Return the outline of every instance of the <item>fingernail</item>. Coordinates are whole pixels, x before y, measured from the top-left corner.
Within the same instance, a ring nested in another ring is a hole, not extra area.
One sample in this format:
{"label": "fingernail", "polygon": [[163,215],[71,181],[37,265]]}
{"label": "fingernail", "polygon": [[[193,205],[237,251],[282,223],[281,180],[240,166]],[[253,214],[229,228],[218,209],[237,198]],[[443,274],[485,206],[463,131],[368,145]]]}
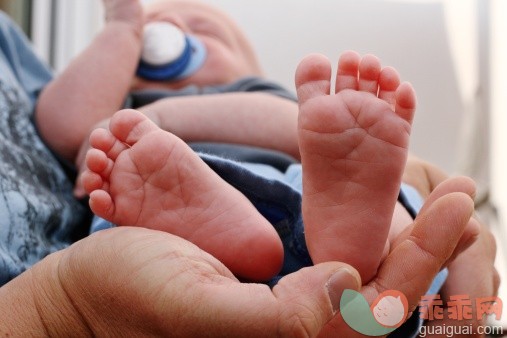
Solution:
{"label": "fingernail", "polygon": [[360,284],[356,276],[347,268],[339,268],[330,278],[326,284],[326,286],[334,314],[340,310],[340,302],[343,294],[345,290],[359,290]]}

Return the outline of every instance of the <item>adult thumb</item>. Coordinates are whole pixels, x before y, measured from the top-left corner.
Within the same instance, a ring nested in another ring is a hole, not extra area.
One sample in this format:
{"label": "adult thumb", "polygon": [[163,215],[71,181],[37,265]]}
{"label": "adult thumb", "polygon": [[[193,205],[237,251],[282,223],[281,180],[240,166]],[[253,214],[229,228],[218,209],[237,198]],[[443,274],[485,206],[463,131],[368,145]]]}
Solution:
{"label": "adult thumb", "polygon": [[277,323],[278,329],[282,336],[293,337],[313,337],[318,335],[321,330],[334,316],[340,310],[339,306],[342,294],[346,289],[359,291],[361,284],[360,276],[357,271],[344,263],[332,262],[327,262],[300,270],[283,278],[272,290],[278,302],[277,306],[281,314]]}
{"label": "adult thumb", "polygon": [[[213,287],[213,293],[207,292],[199,293],[208,299],[200,301],[207,304],[207,310],[213,309],[215,324],[220,323],[222,327],[216,333],[221,337],[316,337],[321,330],[334,316],[339,309],[340,298],[345,289],[359,290],[361,284],[359,274],[352,268],[346,264],[335,262],[328,262],[305,268],[282,278],[273,289],[269,289],[266,285],[241,283],[230,280],[226,283],[222,283]],[[207,332],[208,336],[216,336],[208,328]],[[209,283],[196,287],[205,288],[210,287]],[[206,323],[198,330],[205,329]]]}

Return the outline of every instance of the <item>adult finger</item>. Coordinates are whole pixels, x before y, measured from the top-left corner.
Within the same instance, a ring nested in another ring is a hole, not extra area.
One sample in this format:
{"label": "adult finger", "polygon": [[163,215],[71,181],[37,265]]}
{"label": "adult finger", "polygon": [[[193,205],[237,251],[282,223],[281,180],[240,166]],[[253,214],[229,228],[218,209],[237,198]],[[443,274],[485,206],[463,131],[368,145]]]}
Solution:
{"label": "adult finger", "polygon": [[[449,274],[445,283],[440,292],[441,298],[445,301],[450,300],[452,296],[465,295],[470,300],[471,314],[471,318],[463,318],[460,320],[450,318],[448,310],[444,308],[443,319],[429,321],[424,324],[427,326],[427,332],[435,332],[436,327],[451,326],[458,327],[458,326],[471,328],[472,333],[465,335],[453,335],[456,337],[483,337],[477,327],[484,325],[485,318],[477,319],[477,313],[481,310],[476,308],[476,300],[480,298],[492,297],[497,295],[500,280],[498,272],[495,268],[494,263],[496,252],[496,244],[493,236],[487,227],[483,225],[481,231],[479,238],[474,244],[460,255],[452,262],[448,266]],[[462,304],[466,304],[466,299]]]}
{"label": "adult finger", "polygon": [[377,291],[383,291],[395,287],[406,296],[413,311],[420,298],[428,289],[434,277],[440,270],[442,265],[452,254],[473,212],[473,201],[468,195],[461,193],[452,193],[442,197],[434,202],[428,209],[418,215],[414,223],[414,227],[410,236],[391,252],[382,265],[373,284]]}
{"label": "adult finger", "polygon": [[[457,192],[465,193],[473,199],[475,195],[476,190],[474,181],[467,177],[461,176],[447,179],[436,186],[427,198],[420,212],[423,213],[438,199],[450,193]],[[474,218],[470,218],[469,222],[468,222],[455,250],[449,259],[450,262],[458,255],[472,245],[478,237],[480,232],[480,224]],[[395,240],[391,248],[395,248],[400,243],[410,236],[413,229],[414,223],[405,229]],[[443,264],[447,266],[447,262]]]}

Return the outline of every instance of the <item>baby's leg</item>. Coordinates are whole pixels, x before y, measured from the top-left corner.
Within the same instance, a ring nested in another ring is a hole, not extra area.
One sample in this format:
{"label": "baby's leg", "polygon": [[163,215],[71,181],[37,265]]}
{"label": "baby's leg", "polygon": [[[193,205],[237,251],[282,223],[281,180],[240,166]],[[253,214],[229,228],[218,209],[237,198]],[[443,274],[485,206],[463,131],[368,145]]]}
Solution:
{"label": "baby's leg", "polygon": [[278,272],[283,260],[283,248],[278,235],[269,222],[263,218],[246,198],[212,171],[184,142],[175,136],[162,130],[140,113],[132,110],[124,110],[115,114],[110,123],[110,131],[98,129],[89,137],[92,148],[87,155],[88,170],[83,176],[83,185],[90,194],[90,206],[96,214],[120,226],[139,226],[169,232],[191,241],[223,262],[233,273],[245,278],[264,281]]}
{"label": "baby's leg", "polygon": [[332,260],[344,261],[357,268],[366,284],[375,273],[385,246],[407,156],[407,149],[415,105],[415,92],[408,83],[401,84],[397,72],[391,68],[382,69],[379,60],[372,56],[359,57],[356,53],[346,52],[340,59],[337,73],[335,94],[330,93],[331,67],[328,60],[321,56],[313,55],[302,61],[296,73],[296,83],[300,106],[299,121],[299,139],[303,170],[303,217],[308,248],[314,263]]}

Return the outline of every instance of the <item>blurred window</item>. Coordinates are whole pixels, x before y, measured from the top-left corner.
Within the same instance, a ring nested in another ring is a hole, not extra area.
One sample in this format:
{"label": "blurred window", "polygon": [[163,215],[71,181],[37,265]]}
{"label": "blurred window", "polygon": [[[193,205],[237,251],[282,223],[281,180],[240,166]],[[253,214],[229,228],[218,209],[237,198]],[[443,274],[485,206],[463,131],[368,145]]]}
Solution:
{"label": "blurred window", "polygon": [[10,17],[14,19],[25,32],[30,37],[31,21],[31,0],[0,0],[0,10],[6,12]]}

